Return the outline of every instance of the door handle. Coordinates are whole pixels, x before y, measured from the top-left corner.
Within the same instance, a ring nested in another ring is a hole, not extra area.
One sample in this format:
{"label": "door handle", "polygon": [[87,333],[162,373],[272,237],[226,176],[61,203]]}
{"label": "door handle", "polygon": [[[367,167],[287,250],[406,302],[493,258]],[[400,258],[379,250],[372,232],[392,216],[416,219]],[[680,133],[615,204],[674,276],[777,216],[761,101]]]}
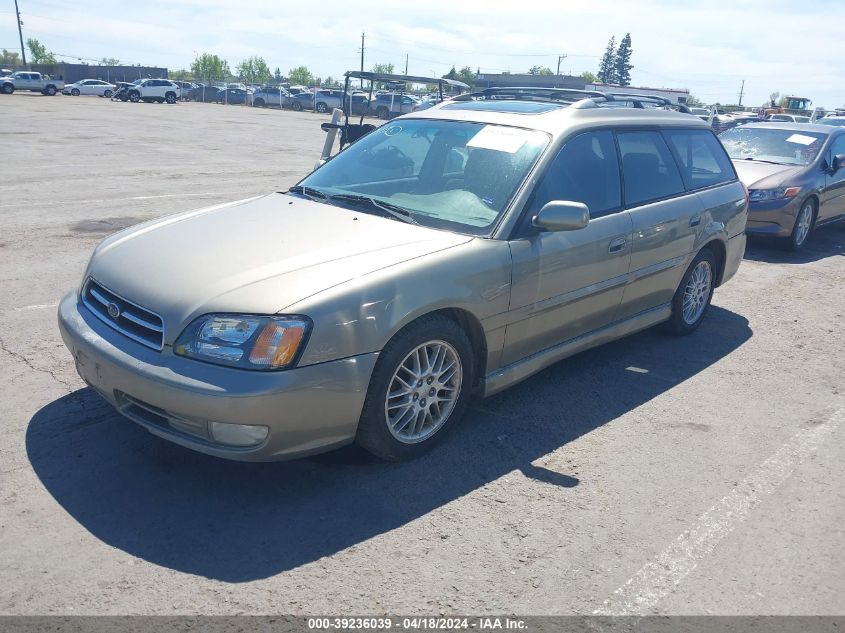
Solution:
{"label": "door handle", "polygon": [[694,227],[699,225],[701,221],[701,215],[697,214],[690,219],[689,224],[690,227]]}
{"label": "door handle", "polygon": [[611,253],[619,252],[625,249],[628,240],[624,237],[620,237],[611,241],[608,248],[608,252]]}

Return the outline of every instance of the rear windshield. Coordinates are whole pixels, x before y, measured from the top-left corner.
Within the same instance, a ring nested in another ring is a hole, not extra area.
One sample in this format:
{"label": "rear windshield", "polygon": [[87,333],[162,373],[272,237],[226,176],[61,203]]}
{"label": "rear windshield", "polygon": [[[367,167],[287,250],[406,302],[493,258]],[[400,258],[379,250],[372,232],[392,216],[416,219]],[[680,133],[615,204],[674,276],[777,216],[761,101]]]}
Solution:
{"label": "rear windshield", "polygon": [[755,160],[790,165],[807,165],[815,160],[826,138],[825,134],[811,131],[754,127],[731,128],[718,136],[731,159]]}

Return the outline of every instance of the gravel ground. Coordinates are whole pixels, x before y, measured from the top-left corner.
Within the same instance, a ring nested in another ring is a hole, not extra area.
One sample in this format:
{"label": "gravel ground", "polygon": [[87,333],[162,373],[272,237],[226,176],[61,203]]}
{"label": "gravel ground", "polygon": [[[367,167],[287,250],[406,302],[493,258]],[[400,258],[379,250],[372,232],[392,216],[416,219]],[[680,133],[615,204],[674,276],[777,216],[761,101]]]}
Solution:
{"label": "gravel ground", "polygon": [[163,214],[286,188],[312,167],[322,144],[319,115],[206,104],[121,104],[101,99],[17,94],[0,98],[2,169],[0,184],[0,344],[3,420],[0,430],[0,614],[480,613],[843,614],[845,533],[845,337],[845,230],[819,230],[801,256],[752,243],[736,278],[716,292],[713,308],[697,334],[679,340],[653,329],[562,362],[503,394],[474,404],[467,419],[438,450],[410,464],[382,464],[353,449],[291,463],[250,465],[220,461],[168,445],[116,414],[80,381],[56,328],[55,304],[79,279],[96,241],[118,228]]}

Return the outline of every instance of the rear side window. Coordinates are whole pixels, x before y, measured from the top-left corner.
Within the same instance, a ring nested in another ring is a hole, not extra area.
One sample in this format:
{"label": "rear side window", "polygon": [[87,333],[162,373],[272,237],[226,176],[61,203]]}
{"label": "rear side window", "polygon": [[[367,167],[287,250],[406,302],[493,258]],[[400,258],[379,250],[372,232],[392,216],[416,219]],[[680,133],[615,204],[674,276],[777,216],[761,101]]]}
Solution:
{"label": "rear side window", "polygon": [[581,134],[567,141],[548,168],[536,190],[533,208],[535,212],[551,201],[558,200],[581,202],[588,206],[592,218],[605,215],[621,207],[620,179],[618,161],[612,133],[608,131],[600,131]]}
{"label": "rear side window", "polygon": [[692,190],[732,181],[736,178],[731,162],[723,148],[710,130],[664,130],[664,136],[675,153],[686,188]]}
{"label": "rear side window", "polygon": [[617,137],[622,163],[625,202],[629,207],[650,201],[669,197],[685,191],[683,182],[674,158],[660,133],[655,131],[640,131],[636,132],[618,132]]}

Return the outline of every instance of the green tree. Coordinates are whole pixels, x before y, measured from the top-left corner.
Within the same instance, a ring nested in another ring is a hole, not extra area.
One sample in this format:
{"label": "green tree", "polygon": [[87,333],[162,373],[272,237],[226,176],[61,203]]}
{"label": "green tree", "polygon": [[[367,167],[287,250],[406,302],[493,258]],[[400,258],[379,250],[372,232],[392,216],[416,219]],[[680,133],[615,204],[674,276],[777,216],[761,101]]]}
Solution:
{"label": "green tree", "polygon": [[630,70],[634,67],[630,62],[632,54],[632,46],[630,33],[626,33],[619,45],[616,55],[615,61],[616,81],[621,86],[629,86],[631,82]]}
{"label": "green tree", "polygon": [[274,72],[274,79],[277,83],[281,83],[283,78],[279,67],[277,67]]}
{"label": "green tree", "polygon": [[700,107],[705,105],[704,102],[699,99],[690,93],[687,97],[686,101],[686,105],[690,107]]}
{"label": "green tree", "polygon": [[288,80],[291,84],[308,86],[314,84],[314,77],[305,65],[290,69],[288,75]]}
{"label": "green tree", "polygon": [[597,77],[600,83],[611,84],[617,83],[616,67],[615,63],[616,53],[616,45],[615,36],[612,36],[609,41],[605,52],[602,57],[599,68]]}
{"label": "green tree", "polygon": [[388,74],[393,74],[395,69],[394,64],[390,63],[378,63],[373,65],[371,72],[377,73]]}
{"label": "green tree", "polygon": [[53,64],[57,63],[55,55],[46,49],[46,46],[36,39],[30,37],[26,42],[27,48],[30,50],[32,63],[37,64]]}
{"label": "green tree", "polygon": [[242,61],[237,67],[237,73],[240,80],[247,83],[259,83],[264,84],[270,81],[272,74],[265,60],[259,56],[252,56]]}
{"label": "green tree", "polygon": [[194,77],[192,73],[184,69],[173,71],[169,71],[169,79],[180,81],[190,81],[194,79]]}
{"label": "green tree", "polygon": [[583,80],[585,84],[591,84],[598,83],[599,81],[598,77],[590,71],[583,71],[580,76],[582,80]]}
{"label": "green tree", "polygon": [[548,76],[554,74],[550,68],[537,65],[535,65],[528,70],[528,74],[531,75]]}
{"label": "green tree", "polygon": [[191,71],[195,78],[202,80],[225,81],[230,77],[231,73],[227,61],[214,54],[204,53],[197,57],[191,65]]}
{"label": "green tree", "polygon": [[2,54],[0,54],[0,64],[5,65],[18,65],[22,62],[19,54],[14,52],[9,51],[6,49],[2,49]]}
{"label": "green tree", "polygon": [[107,57],[102,57],[99,63],[102,65],[118,66],[121,65],[119,59],[115,58]]}
{"label": "green tree", "polygon": [[442,78],[454,80],[458,80],[458,74],[456,70],[455,66],[453,66],[450,71],[446,74],[442,76]]}
{"label": "green tree", "polygon": [[328,76],[322,83],[323,86],[329,88],[338,88],[342,87],[341,81],[337,80],[330,76]]}
{"label": "green tree", "polygon": [[457,74],[457,80],[462,82],[472,87],[475,83],[476,76],[475,72],[471,70],[470,66],[464,66]]}

